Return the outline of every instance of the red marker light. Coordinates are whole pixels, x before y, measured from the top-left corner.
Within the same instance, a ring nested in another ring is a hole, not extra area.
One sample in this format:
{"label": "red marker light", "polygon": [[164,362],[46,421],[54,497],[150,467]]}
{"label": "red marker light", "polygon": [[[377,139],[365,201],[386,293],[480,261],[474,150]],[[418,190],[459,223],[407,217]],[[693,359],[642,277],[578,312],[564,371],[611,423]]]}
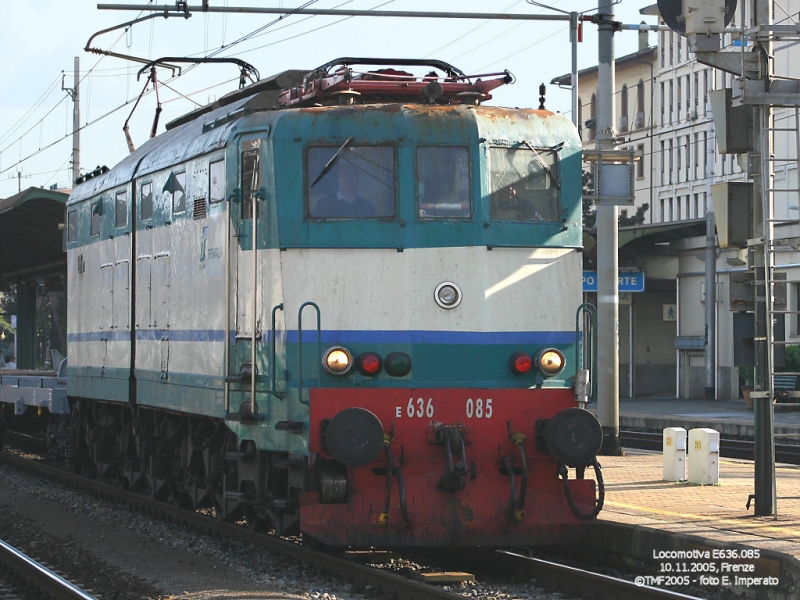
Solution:
{"label": "red marker light", "polygon": [[382,361],[381,356],[373,352],[367,352],[359,355],[356,360],[356,366],[361,375],[370,376],[378,374],[381,370],[382,366]]}
{"label": "red marker light", "polygon": [[524,374],[531,370],[533,363],[532,358],[524,352],[518,351],[513,354],[510,358],[509,365],[512,372],[516,374]]}

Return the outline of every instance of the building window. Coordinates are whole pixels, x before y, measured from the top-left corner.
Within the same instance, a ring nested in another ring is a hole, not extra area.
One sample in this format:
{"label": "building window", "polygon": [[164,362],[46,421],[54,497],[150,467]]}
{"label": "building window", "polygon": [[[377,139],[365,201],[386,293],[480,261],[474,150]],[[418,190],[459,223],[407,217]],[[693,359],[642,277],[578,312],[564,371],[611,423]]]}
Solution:
{"label": "building window", "polygon": [[677,39],[677,61],[679,64],[682,60],[682,36],[678,34]]}
{"label": "building window", "polygon": [[661,126],[665,125],[666,102],[665,89],[665,83],[661,81],[660,86],[661,113],[661,118],[660,122]]}
{"label": "building window", "polygon": [[709,107],[709,69],[707,68],[703,70],[703,98],[704,114],[707,114]]}
{"label": "building window", "polygon": [[666,222],[666,211],[665,213],[666,200],[662,198],[661,200],[660,198],[660,221],[662,222]]}
{"label": "building window", "polygon": [[678,77],[677,80],[677,96],[676,100],[677,108],[677,121],[681,121],[682,117],[682,78]]}
{"label": "building window", "polygon": [[681,179],[682,169],[681,170],[682,162],[682,150],[683,150],[682,146],[679,141],[676,148],[675,147],[676,153],[676,161],[677,165],[676,174],[676,183],[680,183]]}
{"label": "building window", "polygon": [[699,115],[699,73],[695,71],[694,76],[693,96],[694,116],[696,119]]}
{"label": "building window", "polygon": [[644,115],[645,107],[644,82],[640,79],[637,85],[636,110],[634,129],[640,129],[644,127]]}
{"label": "building window", "polygon": [[666,40],[666,32],[661,30],[660,35],[660,41],[659,45],[660,49],[660,65],[662,68],[665,67]]}
{"label": "building window", "polygon": [[703,144],[702,148],[703,154],[703,176],[704,178],[708,177],[708,132],[703,132]]}
{"label": "building window", "polygon": [[589,136],[589,140],[595,139],[596,135],[596,119],[597,103],[596,94],[592,94],[590,102],[590,113]]}
{"label": "building window", "polygon": [[693,178],[698,180],[699,174],[699,156],[700,152],[699,141],[699,133],[694,133],[694,169]]}
{"label": "building window", "polygon": [[691,108],[691,98],[690,77],[688,74],[685,79],[685,107],[687,115],[687,118],[692,118],[696,118],[696,115],[692,117],[690,112]]}
{"label": "building window", "polygon": [[694,200],[693,213],[694,218],[700,218],[699,207],[699,194],[695,192],[693,199]]}
{"label": "building window", "polygon": [[639,159],[636,163],[636,175],[637,179],[643,179],[645,170],[644,159],[644,144],[637,144],[637,155]]}
{"label": "building window", "polygon": [[674,31],[668,32],[669,40],[669,52],[668,56],[669,64],[672,65],[674,64]]}
{"label": "building window", "polygon": [[690,151],[691,149],[690,136],[686,134],[685,139],[685,180],[689,182],[690,176]]}
{"label": "building window", "polygon": [[666,181],[665,174],[665,142],[661,140],[660,145],[660,154],[659,158],[660,162],[660,184],[664,185]]}
{"label": "building window", "polygon": [[668,184],[673,184],[673,171],[674,167],[673,156],[673,141],[671,138],[668,142]]}
{"label": "building window", "polygon": [[628,131],[628,89],[627,85],[623,85],[621,93],[620,101],[620,105],[621,111],[619,122],[619,132],[624,133]]}
{"label": "building window", "polygon": [[675,119],[674,108],[674,80],[669,80],[668,85],[668,95],[669,117],[669,124],[673,123]]}
{"label": "building window", "polygon": [[[791,286],[793,292],[791,295],[790,303],[793,300],[794,305],[789,308],[796,311],[800,310],[800,284],[794,283],[789,285]],[[800,336],[800,313],[794,317],[794,329],[791,333],[795,336]]]}

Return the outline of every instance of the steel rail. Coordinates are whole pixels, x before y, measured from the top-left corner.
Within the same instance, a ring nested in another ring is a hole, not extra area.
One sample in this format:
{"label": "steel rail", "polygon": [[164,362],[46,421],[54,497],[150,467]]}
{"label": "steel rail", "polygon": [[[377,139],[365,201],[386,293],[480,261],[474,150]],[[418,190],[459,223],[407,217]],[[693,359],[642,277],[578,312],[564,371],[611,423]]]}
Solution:
{"label": "steel rail", "polygon": [[[683,600],[701,600],[697,597],[661,588],[644,585],[639,585],[631,581],[537,558],[530,557],[505,550],[498,550],[497,554],[503,557],[506,562],[505,567],[511,566],[516,574],[523,572],[532,577],[536,578],[537,582],[546,581],[554,583],[562,588],[565,586],[604,598],[615,598],[619,600],[648,600],[652,599]],[[563,592],[569,593],[570,589]]]}
{"label": "steel rail", "polygon": [[90,595],[62,577],[42,565],[10,545],[0,539],[0,563],[5,565],[35,587],[54,600],[96,600],[94,596]]}
{"label": "steel rail", "polygon": [[86,479],[77,475],[5,452],[0,452],[0,463],[10,466],[18,470],[47,478],[102,499],[123,503],[133,510],[210,534],[256,545],[270,551],[301,560],[341,579],[363,586],[368,585],[388,598],[415,600],[463,600],[463,596],[383,570],[372,568],[302,546],[275,536],[254,532],[236,524],[220,521],[204,515],[164,503],[155,501],[145,496],[113,487],[100,481]]}
{"label": "steel rail", "polygon": [[[630,448],[658,451],[662,450],[663,438],[663,433],[649,432],[622,431],[619,435],[623,446]],[[720,439],[720,457],[733,458],[748,460],[754,460],[754,442],[750,440],[730,439]],[[775,444],[775,455],[776,461],[788,464],[800,464],[800,445],[784,444]]]}

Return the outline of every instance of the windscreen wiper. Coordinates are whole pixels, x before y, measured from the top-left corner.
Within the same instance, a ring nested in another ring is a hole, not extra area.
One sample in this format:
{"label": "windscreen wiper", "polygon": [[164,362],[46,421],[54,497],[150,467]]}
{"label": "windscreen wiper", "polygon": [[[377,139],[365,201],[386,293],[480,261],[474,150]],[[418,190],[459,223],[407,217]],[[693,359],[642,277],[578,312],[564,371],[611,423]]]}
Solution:
{"label": "windscreen wiper", "polygon": [[346,147],[353,141],[354,137],[350,136],[342,145],[333,156],[325,165],[310,187],[313,188],[335,165],[341,156]]}
{"label": "windscreen wiper", "polygon": [[552,181],[556,188],[560,190],[560,185],[559,183],[549,168],[543,160],[538,152],[528,141],[522,142],[531,150],[532,150],[541,167],[549,177]]}

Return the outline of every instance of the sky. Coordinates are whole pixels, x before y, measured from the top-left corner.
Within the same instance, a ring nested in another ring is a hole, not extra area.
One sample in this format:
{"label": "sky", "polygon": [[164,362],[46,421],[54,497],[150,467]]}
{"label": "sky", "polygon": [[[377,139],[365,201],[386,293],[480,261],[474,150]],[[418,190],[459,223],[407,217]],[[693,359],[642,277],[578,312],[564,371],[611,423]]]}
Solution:
{"label": "sky", "polygon": [[[91,46],[151,60],[167,56],[205,56],[234,57],[251,63],[263,77],[289,69],[311,69],[339,57],[435,58],[449,62],[469,75],[511,70],[517,82],[494,90],[491,104],[500,106],[537,107],[539,83],[547,84],[546,108],[570,114],[570,92],[548,84],[553,78],[571,71],[571,51],[567,22],[535,21],[342,17],[293,15],[278,21],[277,15],[196,13],[190,19],[159,17],[95,37]],[[129,153],[123,128],[145,83],[146,75],[137,80],[140,63],[83,51],[92,34],[149,13],[98,9],[96,0],[0,0],[0,116],[0,199],[30,187],[70,187],[71,171],[73,103],[61,86],[73,87],[74,57],[80,57],[81,137],[81,172],[103,165],[112,167]],[[596,13],[598,0],[553,0],[546,6],[523,0],[316,0],[308,8],[369,10],[490,12],[532,14]],[[162,109],[157,132],[162,133],[167,122],[238,88],[238,67],[225,64],[184,66],[181,76],[172,80],[169,70],[159,70]],[[144,95],[130,118],[130,135],[137,148],[149,138],[156,107],[155,93]],[[619,0],[614,7],[616,19],[624,24],[655,23],[654,17],[643,17],[638,11],[656,0]],[[587,22],[578,52],[579,69],[597,65],[597,27]],[[297,8],[308,0],[209,0],[212,7],[258,6],[276,8]],[[618,58],[638,49],[638,32],[625,31],[615,34],[615,53]],[[240,38],[266,26],[257,36],[235,44]],[[126,4],[146,5],[148,0],[126,0]],[[190,0],[190,6],[201,5],[201,0]],[[650,32],[650,44],[655,44],[655,33]]]}

